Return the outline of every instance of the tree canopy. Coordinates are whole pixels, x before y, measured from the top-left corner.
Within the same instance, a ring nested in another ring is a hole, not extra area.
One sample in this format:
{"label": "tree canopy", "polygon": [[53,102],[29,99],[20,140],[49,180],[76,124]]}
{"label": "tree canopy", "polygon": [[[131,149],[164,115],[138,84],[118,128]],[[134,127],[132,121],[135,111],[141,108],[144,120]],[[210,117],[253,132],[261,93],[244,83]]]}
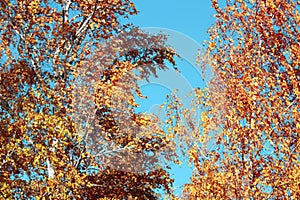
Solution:
{"label": "tree canopy", "polygon": [[[191,180],[191,184],[186,185],[185,194],[190,199],[202,199],[206,198],[223,199],[296,199],[300,197],[299,188],[299,164],[300,104],[299,82],[300,78],[299,63],[300,54],[299,13],[299,1],[277,0],[256,0],[243,1],[239,0],[227,1],[225,6],[220,7],[217,0],[213,0],[212,5],[216,12],[216,24],[209,30],[210,38],[207,44],[207,53],[211,63],[202,63],[204,68],[207,64],[212,68],[214,77],[206,89],[195,89],[195,103],[202,113],[201,118],[197,118],[192,125],[201,127],[201,132],[195,132],[198,142],[189,151],[191,160],[195,167],[195,172]],[[209,144],[213,148],[206,148]],[[188,126],[183,126],[185,130]]]}
{"label": "tree canopy", "polygon": [[2,145],[0,153],[0,198],[33,199],[97,199],[106,198],[125,199],[129,197],[141,199],[158,199],[157,189],[161,188],[169,193],[172,181],[156,155],[166,147],[166,158],[172,159],[167,150],[170,142],[156,119],[148,114],[135,112],[134,108],[138,106],[134,99],[142,96],[136,81],[146,79],[158,69],[166,69],[165,61],[167,60],[174,64],[175,52],[165,45],[165,35],[150,35],[129,24],[123,24],[124,19],[137,13],[134,4],[128,0],[98,1],[83,0],[77,1],[37,0],[33,1],[0,1],[1,20],[0,37],[1,62],[0,81],[0,141]]}
{"label": "tree canopy", "polygon": [[[204,54],[198,54],[197,62],[203,71],[210,67],[212,78],[204,88],[197,88],[191,92],[192,104],[185,108],[181,99],[174,93],[168,95],[167,100],[161,107],[165,115],[165,121],[153,114],[136,111],[138,98],[146,98],[142,93],[138,81],[149,80],[150,76],[157,76],[157,70],[167,70],[169,64],[175,66],[175,58],[180,56],[166,43],[166,36],[162,34],[149,34],[126,22],[125,18],[138,13],[131,0],[72,0],[51,0],[17,1],[1,0],[0,5],[0,141],[0,197],[6,199],[158,199],[162,194],[172,199],[300,199],[299,185],[300,181],[299,153],[300,115],[300,73],[299,69],[300,57],[300,26],[299,1],[283,0],[228,0],[220,6],[217,0],[212,0],[212,6],[215,11],[216,21],[208,31],[210,38],[204,45]],[[179,150],[188,157],[194,171],[190,183],[185,185],[181,197],[176,197],[172,193],[173,180],[168,172],[168,164],[179,160]]]}

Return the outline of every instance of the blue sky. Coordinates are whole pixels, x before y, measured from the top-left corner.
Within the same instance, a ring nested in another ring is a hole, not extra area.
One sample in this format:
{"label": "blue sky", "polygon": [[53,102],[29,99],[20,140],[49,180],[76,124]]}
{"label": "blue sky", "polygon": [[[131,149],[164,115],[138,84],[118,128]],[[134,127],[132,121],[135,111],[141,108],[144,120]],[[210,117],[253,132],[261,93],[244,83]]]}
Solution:
{"label": "blue sky", "polygon": [[134,1],[137,8],[140,12],[137,16],[131,18],[134,24],[138,25],[142,27],[159,27],[171,29],[181,32],[191,37],[195,40],[201,44],[203,40],[208,38],[206,31],[213,23],[213,11],[211,7],[211,0],[184,0],[186,1],[178,0],[148,0],[138,1]]}
{"label": "blue sky", "polygon": [[[213,24],[214,20],[213,16],[214,12],[211,6],[210,0],[187,0],[183,1],[179,0],[146,0],[142,1],[133,1],[139,11],[138,15],[131,17],[130,21],[134,24],[150,32],[157,33],[162,32],[168,35],[169,37],[168,43],[174,47],[183,59],[181,60],[177,60],[178,67],[181,72],[180,75],[171,69],[165,72],[158,73],[159,78],[152,78],[149,83],[145,82],[140,84],[143,94],[147,95],[149,99],[140,101],[141,106],[140,111],[155,112],[159,104],[163,103],[165,100],[165,95],[175,89],[179,88],[179,95],[184,99],[184,94],[188,93],[193,88],[198,87],[202,87],[206,84],[201,78],[200,69],[195,65],[197,49],[201,46],[204,40],[208,40],[209,37],[206,32],[209,27]],[[175,166],[171,171],[174,175],[175,181],[174,186],[178,187],[175,193],[179,194],[182,188],[181,186],[189,181],[192,171],[185,161],[181,167]]]}

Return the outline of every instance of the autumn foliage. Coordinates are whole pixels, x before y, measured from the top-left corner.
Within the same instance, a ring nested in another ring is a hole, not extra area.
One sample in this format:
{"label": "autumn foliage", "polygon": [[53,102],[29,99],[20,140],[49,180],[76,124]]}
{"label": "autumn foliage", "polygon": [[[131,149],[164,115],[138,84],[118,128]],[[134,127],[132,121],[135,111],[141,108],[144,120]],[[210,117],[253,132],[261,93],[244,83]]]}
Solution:
{"label": "autumn foliage", "polygon": [[204,67],[208,65],[213,69],[213,77],[207,88],[195,90],[194,108],[201,112],[201,118],[196,118],[190,114],[186,115],[186,123],[180,124],[181,130],[188,130],[192,126],[197,127],[200,131],[190,131],[198,140],[191,147],[189,153],[191,161],[196,168],[190,184],[186,185],[184,195],[189,199],[300,199],[299,180],[300,182],[299,164],[300,104],[300,87],[299,83],[300,77],[299,65],[300,59],[300,38],[299,27],[300,23],[299,6],[299,1],[275,0],[255,0],[243,1],[239,0],[227,1],[225,6],[220,7],[217,0],[213,0],[212,5],[216,12],[216,24],[209,30],[210,38],[207,44],[207,55],[211,58],[209,63],[198,63]]}
{"label": "autumn foliage", "polygon": [[[108,198],[125,199],[129,197],[141,199],[158,199],[155,189],[161,188],[169,193],[172,180],[157,158],[158,151],[168,147],[170,142],[156,119],[145,113],[137,113],[133,110],[138,106],[134,99],[142,96],[137,84],[138,80],[146,79],[158,69],[167,69],[163,62],[167,60],[173,63],[174,52],[165,46],[165,37],[161,35],[149,35],[127,24],[119,23],[121,19],[137,13],[133,3],[128,0],[98,1],[83,0],[75,1],[66,0],[58,1],[52,0],[12,1],[2,0],[0,4],[0,50],[1,55],[0,88],[0,197],[6,199],[30,199],[103,199]],[[165,153],[165,157],[172,160],[172,156]],[[122,46],[121,42],[130,42]]]}
{"label": "autumn foliage", "polygon": [[165,122],[153,114],[136,112],[138,98],[144,98],[138,83],[142,80],[148,80],[150,76],[157,76],[157,70],[167,70],[166,61],[175,65],[176,52],[166,45],[166,37],[162,35],[152,35],[124,22],[124,18],[138,13],[130,0],[93,1],[87,0],[49,0],[17,1],[1,0],[0,5],[0,189],[0,199],[159,199],[158,189],[176,200],[172,192],[172,180],[166,169],[170,162],[178,161],[178,151],[187,155],[194,170],[190,183],[185,186],[180,199],[300,199],[299,135],[300,131],[300,73],[299,69],[300,57],[300,26],[299,1],[283,0],[228,0],[220,6],[217,0],[212,0],[212,6],[216,13],[216,22],[209,30],[210,40],[204,44],[205,54],[198,56],[198,64],[204,70],[210,68],[212,79],[204,88],[198,88],[191,92],[192,103],[187,109],[175,93],[168,95],[167,100],[161,107],[165,115]]}

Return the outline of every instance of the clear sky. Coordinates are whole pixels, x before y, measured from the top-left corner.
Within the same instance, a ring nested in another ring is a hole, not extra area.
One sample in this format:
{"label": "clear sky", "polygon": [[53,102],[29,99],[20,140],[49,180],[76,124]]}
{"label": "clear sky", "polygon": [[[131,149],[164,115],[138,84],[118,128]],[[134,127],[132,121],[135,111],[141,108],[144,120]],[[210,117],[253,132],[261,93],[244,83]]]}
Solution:
{"label": "clear sky", "polygon": [[[140,111],[144,111],[155,112],[159,104],[163,103],[165,100],[165,95],[175,89],[179,89],[179,94],[184,99],[184,94],[188,93],[193,88],[198,87],[202,87],[206,84],[201,78],[200,69],[195,65],[197,49],[201,46],[204,40],[208,40],[209,37],[206,32],[209,27],[213,24],[214,20],[213,16],[214,12],[211,6],[210,0],[148,0],[138,1],[134,1],[139,13],[136,17],[131,17],[130,21],[134,24],[148,31],[155,33],[163,32],[169,36],[168,43],[174,47],[183,59],[178,61],[178,67],[182,74],[177,73],[173,70],[167,70],[169,71],[159,73],[159,78],[152,78],[149,83],[142,83],[142,90],[143,94],[147,95],[149,99],[140,101],[141,106]],[[178,187],[175,193],[179,194],[183,184],[189,182],[192,171],[185,162],[181,167],[173,167],[172,171],[175,182],[174,186]]]}
{"label": "clear sky", "polygon": [[142,27],[159,27],[171,29],[178,31],[187,35],[191,37],[195,40],[201,44],[203,40],[208,38],[206,34],[206,30],[212,25],[213,21],[213,11],[211,7],[211,1],[209,0],[147,0],[134,1],[137,8],[140,12],[139,14],[131,19],[133,23]]}

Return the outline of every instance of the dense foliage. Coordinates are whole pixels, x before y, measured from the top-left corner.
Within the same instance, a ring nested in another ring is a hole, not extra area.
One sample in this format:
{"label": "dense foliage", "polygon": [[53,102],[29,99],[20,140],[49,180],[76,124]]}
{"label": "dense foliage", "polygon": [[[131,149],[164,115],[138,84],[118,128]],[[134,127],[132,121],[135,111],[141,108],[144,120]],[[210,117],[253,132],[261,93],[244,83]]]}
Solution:
{"label": "dense foliage", "polygon": [[[300,57],[300,29],[299,1],[277,0],[255,0],[243,1],[239,0],[227,1],[225,6],[220,7],[217,0],[213,0],[212,5],[216,12],[216,24],[209,30],[210,38],[207,44],[207,56],[211,57],[210,63],[203,63],[203,67],[208,64],[212,67],[214,77],[206,89],[196,89],[195,94],[195,107],[202,112],[201,119],[187,116],[186,121],[196,127],[200,127],[201,132],[193,132],[198,141],[189,151],[191,160],[195,167],[195,172],[191,180],[191,184],[185,186],[185,195],[190,199],[287,199],[296,199],[300,198],[299,187],[300,176],[299,171],[299,162],[300,148],[299,144],[300,124],[300,90],[300,73],[299,69]],[[190,127],[184,123],[180,126],[185,130]]]}
{"label": "dense foliage", "polygon": [[165,69],[164,60],[174,63],[174,52],[165,46],[165,37],[161,35],[149,35],[127,24],[121,24],[122,19],[137,13],[133,3],[128,0],[97,1],[83,0],[53,0],[15,1],[5,0],[0,2],[0,43],[1,57],[0,64],[0,141],[1,145],[0,158],[0,197],[6,199],[93,199],[110,198],[125,199],[129,197],[141,199],[158,199],[155,189],[161,188],[168,193],[172,182],[167,173],[159,163],[157,150],[168,146],[170,142],[156,119],[147,114],[133,112],[136,106],[135,99],[142,95],[136,81],[148,78],[151,74],[155,74],[156,68]]}
{"label": "dense foliage", "polygon": [[129,24],[124,23],[124,19],[137,13],[133,3],[129,0],[92,1],[88,0],[52,0],[16,1],[2,0],[0,4],[0,141],[0,196],[4,199],[159,199],[159,188],[172,198],[172,180],[167,172],[165,162],[178,161],[178,150],[188,156],[194,169],[190,184],[186,184],[180,199],[300,199],[299,135],[300,131],[300,84],[300,39],[299,28],[300,22],[299,1],[283,0],[229,0],[220,7],[217,0],[212,0],[212,5],[216,12],[216,23],[209,29],[210,39],[205,45],[205,55],[199,55],[198,63],[202,69],[211,68],[212,80],[203,88],[198,88],[191,92],[193,100],[188,109],[175,94],[170,94],[165,104],[161,106],[165,115],[165,121],[151,114],[136,112],[138,98],[145,98],[140,91],[139,81],[147,80],[159,70],[167,70],[166,61],[174,65],[176,53],[166,45],[166,37],[162,35],[150,35]]}

